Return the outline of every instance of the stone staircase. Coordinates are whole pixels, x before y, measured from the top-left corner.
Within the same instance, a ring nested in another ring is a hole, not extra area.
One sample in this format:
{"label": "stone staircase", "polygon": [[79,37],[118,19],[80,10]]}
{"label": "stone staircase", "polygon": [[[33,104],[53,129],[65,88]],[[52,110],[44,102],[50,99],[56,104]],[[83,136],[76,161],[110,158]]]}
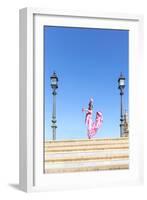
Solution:
{"label": "stone staircase", "polygon": [[45,152],[44,158],[45,160],[45,173],[50,173],[71,172],[92,171],[105,170],[124,169],[128,169],[129,167],[129,150],[128,137],[124,137],[120,138],[108,138],[104,139],[78,140],[51,141],[46,141],[44,146]]}

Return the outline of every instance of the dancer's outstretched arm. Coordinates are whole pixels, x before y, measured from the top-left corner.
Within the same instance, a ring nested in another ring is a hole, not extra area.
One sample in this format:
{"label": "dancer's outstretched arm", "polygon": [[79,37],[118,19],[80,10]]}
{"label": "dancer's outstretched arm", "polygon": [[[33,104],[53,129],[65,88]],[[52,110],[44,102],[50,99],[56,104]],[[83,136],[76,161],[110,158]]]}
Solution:
{"label": "dancer's outstretched arm", "polygon": [[88,112],[88,109],[82,108],[82,112]]}

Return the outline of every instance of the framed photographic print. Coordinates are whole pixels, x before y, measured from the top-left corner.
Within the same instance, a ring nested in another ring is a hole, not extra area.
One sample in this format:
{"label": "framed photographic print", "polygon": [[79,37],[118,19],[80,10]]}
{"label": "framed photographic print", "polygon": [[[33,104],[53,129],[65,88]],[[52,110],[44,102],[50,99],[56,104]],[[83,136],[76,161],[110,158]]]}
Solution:
{"label": "framed photographic print", "polygon": [[29,192],[33,191],[97,187],[105,185],[132,184],[141,183],[143,179],[143,122],[138,114],[142,110],[143,112],[143,106],[136,106],[142,104],[142,97],[141,88],[143,84],[143,65],[142,61],[143,57],[143,21],[142,16],[102,13],[89,13],[61,11],[49,11],[45,9],[39,9],[25,8],[20,10],[20,188],[25,191]]}

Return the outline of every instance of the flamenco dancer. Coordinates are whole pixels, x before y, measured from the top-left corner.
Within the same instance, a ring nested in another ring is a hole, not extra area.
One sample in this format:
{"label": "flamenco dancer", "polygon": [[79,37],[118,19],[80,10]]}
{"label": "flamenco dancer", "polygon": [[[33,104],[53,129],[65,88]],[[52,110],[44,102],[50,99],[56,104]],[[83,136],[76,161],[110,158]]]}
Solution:
{"label": "flamenco dancer", "polygon": [[101,126],[103,121],[103,117],[101,112],[96,112],[96,117],[94,123],[92,119],[93,109],[93,99],[91,98],[88,105],[88,109],[84,109],[83,107],[82,111],[84,112],[84,111],[86,112],[85,123],[87,127],[87,134],[89,139],[91,139],[97,132]]}

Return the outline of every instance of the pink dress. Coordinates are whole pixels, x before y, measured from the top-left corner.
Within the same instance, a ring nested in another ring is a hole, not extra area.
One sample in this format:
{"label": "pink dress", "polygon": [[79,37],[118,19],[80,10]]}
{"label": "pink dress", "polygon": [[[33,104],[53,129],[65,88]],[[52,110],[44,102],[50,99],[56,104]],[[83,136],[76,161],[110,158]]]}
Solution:
{"label": "pink dress", "polygon": [[101,112],[96,112],[96,118],[94,122],[93,123],[92,116],[92,111],[93,113],[92,109],[88,109],[86,113],[85,121],[86,127],[87,125],[87,130],[88,138],[91,139],[97,132],[101,126],[103,121],[103,117]]}

